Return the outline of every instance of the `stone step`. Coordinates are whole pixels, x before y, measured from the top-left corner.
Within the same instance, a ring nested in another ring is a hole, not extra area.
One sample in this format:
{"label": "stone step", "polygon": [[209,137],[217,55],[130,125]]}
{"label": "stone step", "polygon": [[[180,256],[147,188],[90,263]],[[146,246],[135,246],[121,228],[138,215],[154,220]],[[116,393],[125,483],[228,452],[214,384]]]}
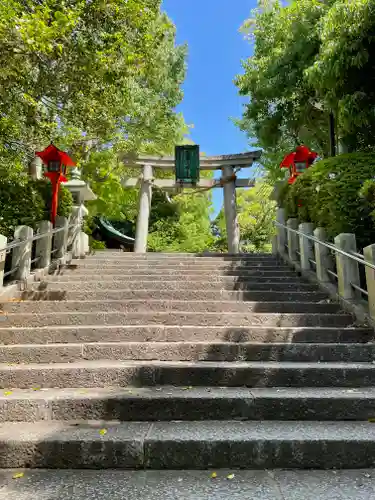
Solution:
{"label": "stone step", "polygon": [[[100,264],[105,263],[115,265],[125,265],[129,266],[134,264],[145,265],[149,265],[158,264],[166,266],[171,265],[205,265],[209,266],[224,265],[230,266],[232,265],[236,266],[249,265],[271,265],[276,266],[280,264],[284,264],[284,261],[273,258],[262,259],[258,258],[254,259],[214,259],[206,258],[184,259],[135,259],[126,259],[119,257],[107,258],[109,257],[101,258],[95,256],[84,260],[85,263],[91,263]],[[83,262],[82,259],[72,259],[70,263],[79,265]]]}
{"label": "stone step", "polygon": [[368,422],[257,421],[239,422],[227,421],[129,422],[123,423],[97,420],[93,421],[8,422],[0,425],[0,467],[5,468],[25,467],[30,468],[110,469],[129,468],[164,469],[251,468],[255,469],[288,468],[351,468],[372,467],[375,460],[375,426]]}
{"label": "stone step", "polygon": [[53,291],[39,291],[27,290],[18,294],[18,300],[46,301],[71,300],[79,301],[90,300],[170,300],[176,299],[188,301],[193,300],[208,300],[239,301],[276,302],[282,299],[283,302],[319,302],[323,301],[327,304],[327,297],[326,293],[317,291],[297,292],[291,291],[280,296],[280,292],[264,291],[237,291],[215,290],[210,291],[202,290],[183,290],[179,291],[177,296],[175,291],[171,290],[160,290],[160,288],[143,290],[129,290],[125,289],[73,291],[69,290],[61,291],[57,290]]}
{"label": "stone step", "polygon": [[95,282],[108,283],[114,281],[126,283],[133,282],[145,282],[158,283],[170,282],[174,283],[182,281],[192,285],[196,283],[207,282],[225,284],[227,285],[236,284],[247,286],[247,283],[281,283],[292,284],[306,283],[296,275],[288,276],[281,275],[259,276],[249,275],[251,276],[202,275],[198,274],[188,276],[183,273],[172,275],[139,275],[135,272],[125,275],[120,274],[108,275],[102,271],[95,274],[82,274],[76,273],[56,275],[51,278],[54,282]]}
{"label": "stone step", "polygon": [[[141,254],[137,254],[132,252],[124,252],[119,249],[107,249],[103,250],[96,250],[94,254],[99,256],[114,255],[120,255],[124,258],[130,258],[128,259],[139,258],[145,259],[166,258],[215,258],[213,257],[223,258],[278,258],[270,253],[258,252],[260,253],[239,252],[241,253],[215,252],[203,252],[198,253],[184,252],[149,252]],[[85,257],[90,259],[94,256],[92,255]]]}
{"label": "stone step", "polygon": [[[116,260],[139,261],[144,261],[153,262],[162,260],[168,262],[172,261],[197,262],[220,262],[225,261],[234,262],[265,261],[269,260],[277,262],[282,260],[271,254],[262,255],[256,254],[246,254],[230,256],[226,254],[210,256],[204,256],[190,255],[190,256],[179,254],[169,255],[151,254],[147,255],[131,254],[123,252],[111,253],[106,253],[97,252],[94,254],[89,256],[84,260]],[[77,261],[81,259],[73,259]]]}
{"label": "stone step", "polygon": [[129,341],[117,342],[83,342],[36,344],[16,344],[0,345],[0,363],[51,363],[72,362],[82,360],[99,360],[103,359],[120,360],[186,361],[259,361],[304,362],[331,362],[340,361],[363,362],[373,362],[375,358],[375,344],[345,343],[339,344],[317,343],[268,343],[244,342],[238,343],[224,342],[217,341],[195,342],[184,341],[176,342],[133,342]]}
{"label": "stone step", "polygon": [[74,491],[74,500],[124,500],[124,491],[128,500],[207,500],[242,500],[246,499],[257,500],[320,500],[370,500],[375,490],[375,475],[373,469],[350,470],[273,470],[217,469],[217,478],[211,479],[212,470],[100,470],[99,474],[97,470],[52,470],[28,469],[23,480],[19,481],[13,479],[14,472],[24,472],[19,469],[2,470],[2,500],[71,500],[70,492]]}
{"label": "stone step", "polygon": [[62,268],[71,270],[82,269],[111,269],[116,270],[120,269],[127,270],[131,269],[158,270],[163,270],[167,269],[176,270],[197,270],[198,272],[202,269],[207,270],[217,270],[221,269],[232,270],[263,270],[274,271],[281,270],[290,271],[291,267],[285,264],[280,264],[271,261],[263,263],[259,262],[235,263],[231,264],[227,263],[200,263],[178,262],[153,262],[143,261],[145,262],[107,261],[72,261],[67,265]]}
{"label": "stone step", "polygon": [[338,314],[290,313],[264,313],[234,312],[206,312],[202,313],[185,311],[156,312],[145,310],[131,313],[97,311],[93,312],[61,312],[29,313],[7,313],[0,316],[0,326],[5,327],[34,327],[92,325],[92,326],[105,325],[119,326],[124,325],[140,325],[147,326],[156,325],[227,326],[228,330],[237,326],[283,326],[287,327],[316,326],[349,326],[354,322],[351,315],[342,313]]}
{"label": "stone step", "polygon": [[33,390],[17,389],[6,395],[0,394],[0,422],[86,420],[146,421],[197,420],[307,420],[311,421],[322,420],[366,420],[375,418],[375,387],[350,389],[340,388],[269,388],[185,387],[163,386],[161,387],[131,387],[127,389],[116,387],[94,388],[73,388]]}
{"label": "stone step", "polygon": [[[193,269],[183,270],[178,268],[170,269],[135,269],[130,267],[122,270],[120,276],[126,278],[133,275],[142,276],[152,276],[156,278],[160,276],[161,278],[170,277],[185,277],[185,279],[195,279],[198,277],[216,278],[227,277],[253,277],[257,278],[262,277],[297,277],[297,272],[290,270],[278,270],[272,271],[261,269],[255,269],[251,270],[241,269],[236,270],[234,269]],[[103,270],[92,268],[82,268],[78,267],[77,269],[61,269],[58,276],[72,276],[76,275],[83,276],[93,276],[99,279],[98,272],[104,273],[104,276],[119,276],[119,270],[115,268],[110,268]]]}
{"label": "stone step", "polygon": [[158,288],[162,291],[167,290],[173,290],[177,291],[182,290],[226,290],[230,291],[234,290],[271,291],[278,291],[287,293],[295,291],[318,291],[318,286],[314,284],[306,283],[296,279],[293,283],[282,280],[277,282],[273,281],[262,282],[256,281],[227,282],[209,281],[197,281],[193,282],[176,280],[177,281],[127,281],[125,285],[123,280],[104,280],[95,282],[85,281],[53,281],[52,277],[50,281],[44,281],[33,284],[32,290],[42,291],[47,290],[56,290],[60,291],[69,290],[104,290],[124,289],[124,285],[128,290],[145,290]]}
{"label": "stone step", "polygon": [[68,300],[62,301],[24,301],[16,302],[12,301],[0,303],[0,310],[4,313],[36,313],[41,314],[48,310],[56,313],[63,312],[113,312],[117,311],[122,312],[154,311],[159,312],[165,311],[208,312],[247,312],[298,313],[336,313],[340,311],[340,305],[336,303],[294,302],[241,302],[216,300],[212,301],[192,300],[188,301],[182,300],[162,300],[154,299],[132,300],[109,300],[91,301],[87,300],[81,301]]}
{"label": "stone step", "polygon": [[353,343],[373,341],[374,333],[370,328],[340,327],[324,327],[310,326],[306,327],[255,326],[239,326],[235,327],[219,326],[141,325],[128,326],[104,325],[82,325],[39,327],[20,327],[0,328],[0,338],[3,345],[24,344],[77,343],[106,342],[207,342],[254,342],[267,344],[276,342],[287,343]]}
{"label": "stone step", "polygon": [[367,387],[375,386],[375,367],[374,363],[315,362],[246,362],[242,361],[224,362],[199,361],[193,362],[179,361],[126,361],[104,360],[89,361],[85,360],[68,363],[31,364],[18,365],[0,364],[0,387],[7,389],[16,388],[55,387],[66,388],[70,387],[145,386],[165,385],[186,386],[271,387]]}

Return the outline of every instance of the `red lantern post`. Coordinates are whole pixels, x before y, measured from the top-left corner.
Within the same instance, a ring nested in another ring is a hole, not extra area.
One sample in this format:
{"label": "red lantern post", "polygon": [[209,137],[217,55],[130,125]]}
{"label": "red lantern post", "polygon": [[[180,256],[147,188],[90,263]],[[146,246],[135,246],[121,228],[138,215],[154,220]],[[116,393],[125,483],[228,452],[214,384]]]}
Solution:
{"label": "red lantern post", "polygon": [[57,215],[59,186],[61,182],[66,182],[67,180],[66,175],[65,177],[67,167],[74,167],[76,164],[67,153],[60,150],[51,143],[48,147],[41,152],[37,152],[36,155],[41,158],[43,162],[47,167],[47,171],[44,175],[51,180],[52,188],[51,222],[54,226]]}
{"label": "red lantern post", "polygon": [[299,175],[300,175],[308,168],[312,165],[316,158],[317,158],[318,154],[309,150],[309,148],[303,145],[299,145],[295,151],[288,154],[284,158],[280,165],[280,168],[288,168],[290,175],[288,181],[289,184],[293,184]]}

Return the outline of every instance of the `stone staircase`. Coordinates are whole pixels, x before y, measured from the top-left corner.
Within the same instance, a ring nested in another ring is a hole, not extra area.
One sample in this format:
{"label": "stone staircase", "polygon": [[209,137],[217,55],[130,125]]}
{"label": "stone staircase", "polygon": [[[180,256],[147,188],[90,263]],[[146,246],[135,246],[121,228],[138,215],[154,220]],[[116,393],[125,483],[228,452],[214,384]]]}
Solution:
{"label": "stone staircase", "polygon": [[3,302],[0,327],[0,467],[176,469],[217,468],[343,468],[372,467],[375,461],[375,382],[375,353],[372,330],[360,326],[314,286],[305,282],[289,268],[270,255],[252,255],[239,257],[150,254],[139,255],[107,251],[70,264],[12,301]]}

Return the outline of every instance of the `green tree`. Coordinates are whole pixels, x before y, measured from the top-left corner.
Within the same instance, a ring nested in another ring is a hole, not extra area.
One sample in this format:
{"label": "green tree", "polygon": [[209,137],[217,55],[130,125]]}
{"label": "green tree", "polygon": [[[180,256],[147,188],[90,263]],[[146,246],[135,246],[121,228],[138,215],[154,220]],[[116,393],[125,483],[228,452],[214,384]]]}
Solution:
{"label": "green tree", "polygon": [[54,0],[11,0],[0,4],[0,155],[6,159],[5,166],[26,162],[35,151],[53,139],[60,145],[68,148],[84,164],[92,151],[101,151],[109,147],[124,151],[162,151],[170,145],[183,124],[182,117],[173,111],[183,96],[180,87],[185,71],[185,47],[175,46],[175,28],[167,16],[160,11],[160,0],[94,0],[90,2],[71,0],[60,1]]}
{"label": "green tree", "polygon": [[211,199],[209,194],[197,193],[193,193],[189,190],[173,197],[171,204],[167,204],[163,201],[155,206],[154,221],[151,225],[148,243],[149,247],[152,251],[183,252],[192,252],[197,253],[209,250],[212,246],[214,240],[211,229],[210,217],[211,205]]}
{"label": "green tree", "polygon": [[236,83],[241,94],[249,97],[249,102],[246,106],[243,118],[239,123],[240,127],[248,133],[249,137],[256,137],[259,145],[267,149],[277,149],[283,141],[294,146],[301,142],[306,142],[311,147],[327,153],[328,145],[328,114],[315,107],[316,91],[304,73],[314,62],[319,49],[318,23],[329,7],[329,2],[320,2],[316,0],[297,0],[284,7],[279,1],[271,2],[259,2],[259,8],[253,12],[253,17],[245,22],[243,29],[255,41],[254,55],[243,62],[244,74],[237,76]]}
{"label": "green tree", "polygon": [[344,0],[336,0],[322,19],[318,26],[320,45],[318,57],[306,72],[307,79],[316,90],[319,100],[328,108],[334,109],[337,115],[341,139],[349,151],[372,149],[375,147],[374,133],[375,129],[375,90],[374,86],[375,74],[374,56],[375,52],[375,0],[353,0],[349,2]]}
{"label": "green tree", "polygon": [[324,157],[328,156],[329,145],[328,118],[331,111],[335,114],[338,136],[349,151],[374,149],[375,145],[375,94],[373,82],[375,75],[374,65],[375,43],[375,2],[371,0],[294,0],[283,6],[281,1],[261,0],[251,18],[244,23],[243,30],[254,42],[254,55],[243,62],[244,72],[235,79],[241,95],[250,97],[242,118],[237,124],[265,150],[265,168],[274,172],[270,175],[274,178],[278,167],[272,160],[279,161],[277,151],[286,153],[300,143],[305,143]]}

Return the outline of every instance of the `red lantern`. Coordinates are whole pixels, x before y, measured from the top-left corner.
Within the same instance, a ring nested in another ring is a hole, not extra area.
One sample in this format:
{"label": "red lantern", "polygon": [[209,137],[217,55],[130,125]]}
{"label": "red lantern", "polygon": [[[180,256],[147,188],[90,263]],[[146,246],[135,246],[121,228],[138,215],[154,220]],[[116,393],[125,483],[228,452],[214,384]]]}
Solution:
{"label": "red lantern", "polygon": [[312,165],[316,158],[317,158],[318,154],[309,150],[309,148],[303,145],[299,145],[295,151],[288,154],[283,160],[280,165],[280,168],[289,168],[289,178],[288,183],[293,184],[299,175],[300,175],[308,168]]}
{"label": "red lantern", "polygon": [[58,198],[59,186],[61,182],[67,182],[66,173],[67,167],[72,167],[77,164],[72,160],[68,154],[58,149],[51,143],[48,147],[41,152],[37,152],[36,155],[41,158],[43,162],[47,167],[47,171],[43,174],[51,180],[52,188],[51,222],[55,225],[58,205]]}

